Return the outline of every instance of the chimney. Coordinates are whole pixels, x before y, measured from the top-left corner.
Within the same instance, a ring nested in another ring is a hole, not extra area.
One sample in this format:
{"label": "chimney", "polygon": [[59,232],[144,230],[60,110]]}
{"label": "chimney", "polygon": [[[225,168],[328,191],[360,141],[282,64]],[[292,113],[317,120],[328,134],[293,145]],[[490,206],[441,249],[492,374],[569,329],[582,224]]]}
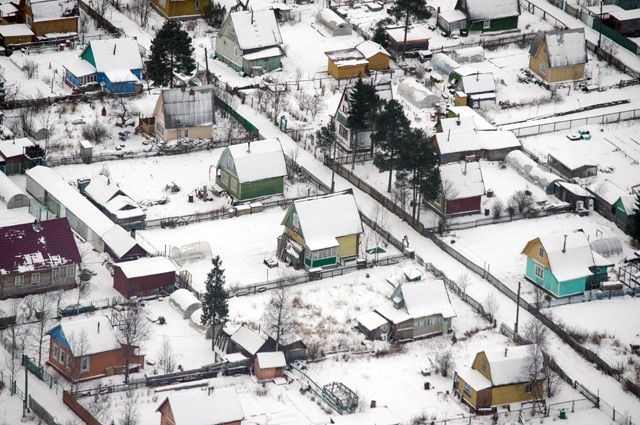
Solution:
{"label": "chimney", "polygon": [[479,81],[479,71],[476,71],[476,81]]}
{"label": "chimney", "polygon": [[251,141],[249,140],[247,143],[247,153],[251,153],[250,146]]}
{"label": "chimney", "polygon": [[447,141],[449,141],[450,137],[451,130],[450,129],[448,130]]}
{"label": "chimney", "polygon": [[190,96],[194,96],[195,94],[194,90],[192,89],[194,88],[190,88],[189,93]]}
{"label": "chimney", "polygon": [[566,253],[566,246],[567,236],[565,233],[564,237],[564,241],[563,246],[562,253]]}
{"label": "chimney", "polygon": [[254,23],[254,18],[253,9],[251,9],[251,25],[255,24]]}
{"label": "chimney", "polygon": [[100,331],[100,323],[98,320],[97,325],[97,332],[99,335]]}
{"label": "chimney", "polygon": [[506,347],[504,353],[504,357],[507,357],[508,351],[508,347]]}
{"label": "chimney", "polygon": [[113,55],[117,54],[116,53],[117,45],[118,44],[114,43],[113,50]]}
{"label": "chimney", "polygon": [[464,164],[464,168],[463,175],[466,175],[467,173],[467,163],[469,162],[465,161]]}
{"label": "chimney", "polygon": [[461,123],[460,117],[460,114],[458,113],[456,118],[456,122],[459,127]]}

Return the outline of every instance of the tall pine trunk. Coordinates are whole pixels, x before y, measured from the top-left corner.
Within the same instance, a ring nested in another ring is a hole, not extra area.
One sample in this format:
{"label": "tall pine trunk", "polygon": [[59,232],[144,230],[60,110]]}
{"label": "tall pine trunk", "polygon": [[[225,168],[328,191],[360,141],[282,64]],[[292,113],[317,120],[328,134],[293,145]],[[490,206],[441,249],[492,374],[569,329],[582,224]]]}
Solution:
{"label": "tall pine trunk", "polygon": [[405,19],[404,36],[404,40],[402,50],[402,60],[404,61],[405,59],[406,45],[408,33],[409,22],[410,14],[408,10],[407,9]]}

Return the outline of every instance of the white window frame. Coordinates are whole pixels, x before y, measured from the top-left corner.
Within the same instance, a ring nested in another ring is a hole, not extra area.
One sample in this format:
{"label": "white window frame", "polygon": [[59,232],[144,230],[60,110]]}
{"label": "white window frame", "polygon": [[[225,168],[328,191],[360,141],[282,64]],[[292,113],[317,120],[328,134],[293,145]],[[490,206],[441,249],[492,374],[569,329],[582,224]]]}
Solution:
{"label": "white window frame", "polygon": [[71,277],[75,275],[75,266],[73,265],[68,265],[70,266],[66,266],[65,271],[66,269],[65,275],[66,273],[66,277]]}
{"label": "white window frame", "polygon": [[89,356],[82,356],[80,360],[80,371],[83,372],[88,372],[90,369],[90,360]]}
{"label": "white window frame", "polygon": [[544,63],[540,63],[539,70],[541,74],[546,75],[547,73],[547,67]]}
{"label": "white window frame", "polygon": [[22,286],[24,283],[24,276],[22,275],[17,275],[16,277],[15,275],[14,282],[15,286]]}
{"label": "white window frame", "polygon": [[57,345],[54,344],[53,347],[53,357],[54,359],[58,359],[58,354],[59,350]]}
{"label": "white window frame", "polygon": [[40,274],[39,272],[35,272],[31,274],[30,279],[30,280],[32,284],[36,284],[40,283]]}
{"label": "white window frame", "polygon": [[484,20],[483,23],[483,29],[490,29],[491,25],[491,20]]}
{"label": "white window frame", "polygon": [[229,175],[225,172],[223,171],[221,174],[221,182],[226,185],[230,184],[229,183]]}
{"label": "white window frame", "polygon": [[544,269],[538,265],[536,264],[534,269],[534,273],[536,277],[537,277],[540,279],[544,279]]}
{"label": "white window frame", "polygon": [[58,359],[61,364],[65,365],[65,354],[64,350],[59,350],[59,355]]}
{"label": "white window frame", "polygon": [[65,269],[62,267],[57,267],[59,268],[54,268],[52,271],[52,277],[55,278],[60,278],[65,276]]}

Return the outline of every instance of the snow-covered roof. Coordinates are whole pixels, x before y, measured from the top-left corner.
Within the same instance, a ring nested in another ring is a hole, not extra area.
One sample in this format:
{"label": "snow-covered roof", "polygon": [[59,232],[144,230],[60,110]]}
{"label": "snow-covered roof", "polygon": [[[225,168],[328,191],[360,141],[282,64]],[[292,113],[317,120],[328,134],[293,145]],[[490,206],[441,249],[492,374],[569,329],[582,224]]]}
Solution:
{"label": "snow-covered roof", "polygon": [[241,353],[237,352],[238,353],[232,353],[224,354],[224,359],[228,362],[230,363],[243,362],[249,359]]}
{"label": "snow-covered roof", "polygon": [[118,70],[109,70],[104,72],[106,77],[109,81],[113,83],[134,82],[139,81],[138,77],[133,74],[130,70],[124,69]]}
{"label": "snow-covered roof", "polygon": [[432,69],[438,73],[448,77],[451,72],[455,69],[459,68],[461,65],[448,55],[444,53],[435,53],[430,62]]}
{"label": "snow-covered roof", "polygon": [[587,9],[590,13],[590,15],[599,16],[602,9],[602,15],[606,15],[616,11],[624,10],[619,6],[615,4],[603,4],[601,5],[591,6],[587,7]]}
{"label": "snow-covered roof", "polygon": [[636,8],[630,9],[626,9],[621,8],[615,9],[610,11],[609,14],[617,20],[619,21],[632,20],[640,19],[640,9]]}
{"label": "snow-covered roof", "polygon": [[172,272],[176,272],[176,268],[173,262],[168,257],[157,256],[159,257],[145,257],[135,260],[122,262],[114,264],[114,267],[118,267],[124,274],[128,278],[134,278],[154,275]]}
{"label": "snow-covered roof", "polygon": [[123,257],[137,245],[136,241],[131,236],[129,232],[125,230],[120,226],[112,223],[110,229],[100,235],[100,236],[104,243],[113,253],[118,259]]}
{"label": "snow-covered roof", "polygon": [[200,390],[180,391],[172,392],[161,404],[161,406],[168,401],[176,425],[203,425],[222,424],[239,422],[244,419],[244,414],[235,388],[225,388],[223,389],[216,389],[208,395],[208,391]]}
{"label": "snow-covered roof", "polygon": [[26,197],[26,194],[8,177],[0,170],[0,201],[8,204],[16,196],[22,196]]}
{"label": "snow-covered roof", "polygon": [[380,407],[372,408],[361,412],[349,414],[332,416],[331,419],[331,423],[338,425],[398,425],[402,422],[387,407],[382,406]]}
{"label": "snow-covered roof", "polygon": [[240,183],[251,182],[271,178],[284,176],[287,174],[283,151],[279,140],[275,139],[263,140],[234,145],[227,147],[233,159],[238,179]]}
{"label": "snow-covered roof", "polygon": [[[451,54],[456,56],[457,58],[461,58],[484,57],[484,48],[481,46],[473,46],[465,48],[457,49],[451,52]],[[456,10],[456,12],[463,12]],[[459,74],[462,75],[464,74]]]}
{"label": "snow-covered roof", "polygon": [[189,319],[195,326],[199,327],[203,326],[202,322],[202,318],[203,312],[202,308],[199,308],[194,311],[191,315]]}
{"label": "snow-covered roof", "polygon": [[506,349],[499,349],[485,350],[484,352],[490,367],[491,375],[491,379],[493,386],[505,385],[527,381],[527,367],[529,363],[530,353],[530,345],[522,345],[524,346],[509,347]]}
{"label": "snow-covered roof", "polygon": [[266,343],[267,339],[255,331],[246,326],[241,326],[238,330],[231,335],[231,339],[233,342],[241,347],[251,355],[255,355],[262,346]]}
{"label": "snow-covered roof", "polygon": [[95,74],[96,70],[94,66],[88,62],[78,57],[74,58],[69,58],[63,65],[70,73],[77,77],[80,77]]}
{"label": "snow-covered roof", "polygon": [[43,166],[37,166],[26,171],[26,175],[31,178],[62,204],[69,211],[92,230],[97,235],[102,236],[114,226],[114,223],[110,220],[83,196],[62,179],[55,171],[50,168]]}
{"label": "snow-covered roof", "polygon": [[77,8],[77,2],[73,0],[30,0],[34,21],[43,21],[62,18],[63,17],[70,17],[78,15]]}
{"label": "snow-covered roof", "polygon": [[539,238],[549,261],[551,271],[555,277],[560,282],[575,279],[591,275],[592,273],[589,269],[594,263],[592,252],[589,242],[585,233],[581,231],[576,231],[563,234],[554,234],[542,236]]}
{"label": "snow-covered roof", "polygon": [[390,304],[386,304],[379,307],[375,308],[375,312],[385,318],[389,321],[394,324],[398,324],[412,319],[412,317],[404,311],[395,308]]}
{"label": "snow-covered roof", "polygon": [[349,49],[344,49],[325,52],[325,55],[338,67],[361,65],[365,65],[368,64],[368,60],[358,49],[354,48],[347,48]]}
{"label": "snow-covered roof", "polygon": [[562,179],[558,176],[543,169],[534,161],[520,150],[514,150],[505,155],[505,161],[519,173],[528,178],[541,187],[546,189],[547,187],[557,181]]}
{"label": "snow-covered roof", "polygon": [[280,351],[274,352],[267,352],[257,353],[256,357],[261,369],[262,368],[277,368],[286,366],[286,362],[285,358],[284,353]]}
{"label": "snow-covered roof", "polygon": [[637,196],[633,194],[628,194],[626,195],[620,196],[619,200],[627,215],[633,215],[635,212],[635,204]]}
{"label": "snow-covered roof", "polygon": [[9,24],[7,25],[0,25],[0,36],[4,37],[25,36],[33,36],[34,34],[30,27],[25,24]]}
{"label": "snow-covered roof", "polygon": [[180,310],[185,311],[195,305],[199,305],[201,308],[201,303],[192,292],[184,288],[180,288],[171,293],[170,300],[176,304],[180,309]]}
{"label": "snow-covered roof", "polygon": [[2,3],[4,4],[0,4],[0,13],[1,11],[3,17],[8,17],[12,15],[15,15],[18,11],[17,7],[14,5],[10,3]]}
{"label": "snow-covered roof", "polygon": [[[363,228],[359,213],[354,197],[351,193],[344,192],[307,198],[294,201],[294,205],[305,242],[310,247],[320,246],[324,248],[337,245],[326,245],[333,239],[338,237],[363,233]],[[321,248],[311,248],[312,250]]]}
{"label": "snow-covered roof", "polygon": [[41,222],[38,227],[30,223],[8,226],[0,228],[0,276],[17,272],[21,273],[31,271],[52,269],[56,267],[81,263],[81,258],[71,230],[66,218],[59,218]]}
{"label": "snow-covered roof", "polygon": [[475,130],[476,128],[475,121],[473,116],[468,115],[464,116],[449,118],[445,118],[440,120],[441,128],[442,129],[441,133],[447,133],[450,131],[452,132],[464,130]]}
{"label": "snow-covered roof", "polygon": [[242,50],[246,50],[262,48],[278,45],[282,43],[282,39],[277,21],[273,10],[265,9],[266,10],[246,11],[235,12],[230,14],[231,20],[236,33],[238,44]]}
{"label": "snow-covered roof", "polygon": [[623,195],[627,194],[627,192],[608,179],[603,180],[595,182],[590,185],[589,189],[603,199],[607,204],[612,205]]}
{"label": "snow-covered roof", "polygon": [[[0,140],[0,157],[7,158],[11,158],[23,155],[25,148],[34,146],[34,143],[30,139],[25,137],[25,138],[12,139],[6,140]],[[0,29],[5,26],[0,25]]]}
{"label": "snow-covered roof", "polygon": [[490,130],[496,128],[491,124],[483,117],[470,107],[466,106],[448,106],[447,111],[457,116],[464,117],[469,116],[473,117],[476,130]]}
{"label": "snow-covered roof", "polygon": [[105,176],[98,175],[93,177],[84,189],[84,194],[103,207],[110,213],[114,215],[119,219],[144,216],[144,212],[133,199],[123,193],[121,189],[115,184],[111,184]]}
{"label": "snow-covered roof", "polygon": [[546,42],[547,53],[550,67],[561,67],[587,63],[587,58],[584,28],[575,28],[563,30],[545,32],[539,31],[530,48],[530,54],[534,55],[538,50],[542,44],[543,38]]}
{"label": "snow-covered roof", "polygon": [[480,162],[460,162],[440,165],[440,173],[443,184],[450,183],[450,189],[447,195],[447,200],[462,199],[485,195],[485,188],[482,176]]}
{"label": "snow-covered roof", "polygon": [[213,125],[215,120],[214,115],[215,111],[214,98],[214,85],[191,87],[188,89],[184,88],[166,89],[161,92],[164,123],[164,128],[167,129],[196,127],[208,125]]}
{"label": "snow-covered roof", "polygon": [[282,49],[278,46],[273,46],[250,53],[244,54],[243,57],[245,60],[250,61],[275,57],[283,56],[284,54]]}
{"label": "snow-covered roof", "polygon": [[112,214],[118,219],[122,219],[145,216],[144,212],[138,205],[138,204],[129,197],[125,195],[118,195],[109,201],[104,205],[107,211]]}
{"label": "snow-covered roof", "polygon": [[347,22],[339,15],[332,10],[328,8],[323,8],[318,12],[317,17],[322,20],[325,24],[330,26],[334,28],[340,25],[347,25]]}
{"label": "snow-covered roof", "polygon": [[455,9],[452,10],[444,11],[437,15],[447,22],[451,23],[459,21],[465,20],[467,17],[465,13],[459,10]]}
{"label": "snow-covered roof", "polygon": [[596,164],[589,162],[581,155],[576,155],[574,151],[568,151],[559,150],[549,154],[549,156],[553,158],[571,170],[576,170],[582,167],[595,167]]}
{"label": "snow-covered roof", "polygon": [[85,50],[90,47],[92,51],[96,69],[99,72],[142,69],[142,60],[138,44],[136,40],[132,38],[117,38],[119,39],[95,40],[90,41]]}
{"label": "snow-covered roof", "polygon": [[387,320],[374,311],[370,311],[360,316],[356,319],[358,323],[368,330],[374,330],[386,324]]}
{"label": "snow-covered roof", "polygon": [[458,3],[461,9],[466,10],[468,18],[474,20],[489,20],[520,15],[519,0],[462,0]]}
{"label": "snow-covered roof", "polygon": [[465,368],[456,372],[456,374],[467,384],[476,391],[478,391],[489,388],[492,386],[491,382],[483,375],[478,371],[472,368]]}
{"label": "snow-covered roof", "polygon": [[496,88],[495,81],[492,73],[481,73],[477,72],[479,73],[463,76],[460,83],[464,89],[464,93],[471,95],[480,93],[495,92]]}
{"label": "snow-covered roof", "polygon": [[79,319],[62,322],[47,332],[54,337],[58,327],[62,332],[61,338],[68,343],[67,344],[74,356],[87,355],[120,349],[121,345],[118,341],[114,330],[108,318],[104,316],[98,315]]}
{"label": "snow-covered roof", "polygon": [[390,54],[379,44],[370,40],[366,40],[359,44],[355,47],[364,57],[368,59],[374,56],[379,53],[390,57]]}
{"label": "snow-covered roof", "polygon": [[400,285],[399,289],[408,315],[413,318],[421,318],[430,316],[440,314],[445,318],[455,317],[455,312],[450,303],[449,297],[444,284],[443,280],[432,280],[428,281],[406,282]]}
{"label": "snow-covered roof", "polygon": [[594,261],[596,261],[596,254],[601,257],[608,257],[614,255],[623,254],[623,249],[622,242],[617,237],[613,237],[609,238],[602,238],[590,241],[591,247],[593,251],[594,257]]}
{"label": "snow-covered roof", "polygon": [[105,205],[110,200],[118,194],[122,190],[115,184],[110,184],[108,178],[103,175],[95,175],[84,188],[84,193],[100,205]]}
{"label": "snow-covered roof", "polygon": [[559,181],[555,183],[573,194],[580,197],[592,197],[594,196],[581,186],[577,184],[563,181]]}
{"label": "snow-covered roof", "polygon": [[[411,42],[430,39],[430,34],[425,27],[421,26],[415,26],[409,29],[407,33],[407,37],[406,41]],[[405,31],[405,27],[400,27],[398,28],[387,28],[385,31],[389,38],[390,38],[397,43],[404,43]]]}

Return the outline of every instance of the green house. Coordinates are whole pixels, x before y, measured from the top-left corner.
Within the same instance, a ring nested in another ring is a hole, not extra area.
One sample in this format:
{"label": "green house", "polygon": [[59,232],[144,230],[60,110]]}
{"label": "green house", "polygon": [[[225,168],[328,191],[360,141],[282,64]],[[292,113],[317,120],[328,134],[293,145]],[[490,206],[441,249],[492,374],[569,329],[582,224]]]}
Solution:
{"label": "green house", "polygon": [[520,5],[518,0],[458,0],[455,9],[462,11],[467,17],[467,30],[484,32],[509,30],[518,28],[518,18],[520,14]]}
{"label": "green house", "polygon": [[274,139],[255,141],[226,147],[221,155],[217,165],[216,183],[237,200],[246,200],[281,194],[284,192],[284,178],[287,173],[283,150],[278,140]]}
{"label": "green house", "polygon": [[634,224],[634,220],[637,196],[632,194],[621,196],[614,202],[615,214],[615,219],[616,225],[626,233],[630,234]]}
{"label": "green house", "polygon": [[528,242],[522,251],[527,257],[525,272],[525,278],[557,297],[564,297],[582,293],[586,290],[597,288],[600,283],[607,280],[607,269],[613,265],[592,249],[585,233],[580,230],[566,235],[556,234],[537,238]]}

